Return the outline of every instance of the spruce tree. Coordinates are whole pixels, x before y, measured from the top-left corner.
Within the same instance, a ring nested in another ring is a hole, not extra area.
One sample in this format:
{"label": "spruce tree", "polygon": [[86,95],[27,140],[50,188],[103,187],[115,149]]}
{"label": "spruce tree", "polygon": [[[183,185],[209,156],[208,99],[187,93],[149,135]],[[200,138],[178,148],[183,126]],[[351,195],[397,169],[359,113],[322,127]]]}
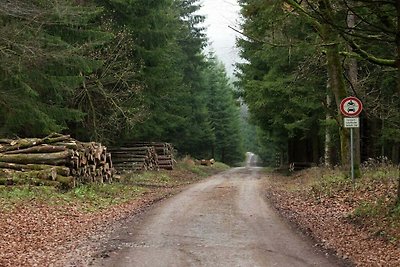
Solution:
{"label": "spruce tree", "polygon": [[233,88],[229,80],[222,64],[211,57],[208,62],[209,66],[205,71],[205,75],[207,82],[207,86],[209,91],[208,96],[208,109],[215,138],[212,144],[212,156],[218,160],[230,164],[237,164],[243,161],[244,153],[242,135],[240,129],[240,115],[239,108],[234,98]]}

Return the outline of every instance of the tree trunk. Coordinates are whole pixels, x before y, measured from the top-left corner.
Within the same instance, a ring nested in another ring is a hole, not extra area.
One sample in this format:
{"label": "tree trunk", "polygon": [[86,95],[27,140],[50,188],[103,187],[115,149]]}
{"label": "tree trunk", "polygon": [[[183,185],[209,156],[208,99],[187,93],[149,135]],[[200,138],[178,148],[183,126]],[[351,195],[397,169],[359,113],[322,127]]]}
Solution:
{"label": "tree trunk", "polygon": [[[328,38],[327,41],[330,42],[336,42],[334,43],[330,43],[327,47],[327,65],[330,84],[330,87],[334,95],[337,108],[337,114],[339,125],[340,144],[341,150],[341,163],[345,170],[349,170],[350,155],[349,152],[349,132],[345,127],[344,129],[343,120],[344,118],[340,110],[340,106],[341,100],[347,96],[343,74],[343,69],[341,64],[340,59],[338,44],[336,39]],[[330,28],[330,26],[326,24],[326,28]]]}
{"label": "tree trunk", "polygon": [[[350,163],[349,142],[349,131],[343,126],[343,116],[340,110],[340,103],[347,95],[345,83],[343,75],[343,68],[340,60],[339,47],[339,37],[330,24],[329,21],[322,23],[320,29],[320,34],[324,42],[326,49],[327,65],[327,69],[329,81],[329,87],[334,95],[337,108],[337,120],[339,124],[339,130],[341,153],[341,163],[346,171],[350,171],[349,161]],[[327,18],[333,19],[331,5],[329,1],[325,0],[321,0],[319,3],[320,10],[322,15]]]}
{"label": "tree trunk", "polygon": [[65,141],[71,138],[70,137],[70,136],[65,135],[53,134],[41,139],[22,139],[12,142],[10,146],[3,146],[5,147],[0,146],[0,153],[14,150],[23,149],[31,147],[40,145],[41,144],[48,144]]}
{"label": "tree trunk", "polygon": [[[353,134],[354,141],[353,139],[354,151],[354,177],[358,179],[361,175],[360,167],[361,161],[361,151],[360,146],[361,148],[360,135],[360,128],[354,128],[353,130],[354,136]],[[357,95],[358,89],[359,89],[358,82],[358,66],[357,59],[353,58],[348,58],[347,60],[348,70],[348,74],[351,86],[350,95]],[[347,19],[348,28],[353,29],[355,26],[355,16],[353,12],[349,12]],[[349,45],[348,47],[350,53],[353,49]]]}
{"label": "tree trunk", "polygon": [[70,174],[70,170],[68,167],[38,164],[18,164],[14,163],[0,162],[0,168],[5,169],[10,169],[19,171],[36,170],[36,171],[50,169],[55,169],[57,173],[58,174],[64,176],[69,176]]}
{"label": "tree trunk", "polygon": [[[331,119],[331,116],[329,112],[326,112],[326,120],[325,139],[325,147],[324,151],[325,155],[324,156],[325,166],[329,168],[333,166],[332,159],[332,139],[330,130],[329,123]],[[331,99],[329,95],[330,94],[327,94],[326,99],[326,103],[327,107],[328,111],[331,105]],[[327,84],[327,88],[329,89],[329,81]]]}
{"label": "tree trunk", "polygon": [[40,153],[47,153],[62,152],[68,149],[64,146],[58,146],[46,145],[42,145],[40,146],[30,147],[30,148],[14,150],[5,152],[4,154],[13,154]]}
{"label": "tree trunk", "polygon": [[68,158],[72,156],[73,152],[68,150],[67,151],[54,153],[36,154],[12,154],[8,155],[4,154],[0,154],[0,162],[14,163],[27,164],[45,164],[56,165],[65,164],[68,162]]}
{"label": "tree trunk", "polygon": [[[397,56],[396,60],[397,72],[397,104],[397,114],[399,114],[400,112],[400,1],[396,1],[397,19],[397,32],[396,36]],[[400,174],[398,171],[398,183],[397,198],[397,202],[400,202]],[[397,151],[396,155],[397,161],[398,166],[399,164],[399,153],[400,145],[398,142],[394,145],[394,149],[398,150]]]}

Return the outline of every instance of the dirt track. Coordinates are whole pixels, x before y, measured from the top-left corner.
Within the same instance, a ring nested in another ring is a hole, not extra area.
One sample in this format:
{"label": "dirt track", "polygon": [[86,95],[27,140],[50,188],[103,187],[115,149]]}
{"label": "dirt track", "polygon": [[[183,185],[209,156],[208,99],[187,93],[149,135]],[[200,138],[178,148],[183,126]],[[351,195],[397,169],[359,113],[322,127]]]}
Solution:
{"label": "dirt track", "polygon": [[282,220],[264,200],[262,192],[262,181],[259,177],[257,168],[235,168],[190,187],[183,192],[161,203],[143,215],[140,220],[134,220],[118,231],[104,246],[104,251],[99,258],[92,262],[93,266],[235,266],[339,266],[335,259],[327,256],[323,253],[318,251],[309,240],[299,234]]}

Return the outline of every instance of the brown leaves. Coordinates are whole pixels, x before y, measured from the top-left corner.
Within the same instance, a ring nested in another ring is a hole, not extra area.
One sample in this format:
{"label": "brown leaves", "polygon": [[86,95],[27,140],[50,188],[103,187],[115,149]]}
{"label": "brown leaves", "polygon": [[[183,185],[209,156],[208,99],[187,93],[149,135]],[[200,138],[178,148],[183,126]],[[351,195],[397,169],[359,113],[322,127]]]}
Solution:
{"label": "brown leaves", "polygon": [[[73,261],[85,261],[87,256],[89,260],[92,252],[90,245],[85,251],[86,244],[96,236],[102,236],[115,222],[139,212],[153,203],[180,190],[180,186],[200,180],[199,175],[187,170],[177,168],[177,169],[167,174],[171,176],[168,186],[148,188],[147,193],[140,196],[133,195],[130,201],[115,205],[109,206],[105,209],[96,209],[96,212],[83,212],[90,207],[91,203],[84,203],[80,201],[68,200],[70,203],[61,200],[49,203],[33,198],[6,209],[6,200],[0,201],[0,267],[62,266],[66,266],[65,261],[70,260],[65,258],[70,254]],[[204,169],[210,172],[217,170],[208,167]],[[163,171],[156,174],[162,175]]]}
{"label": "brown leaves", "polygon": [[[390,242],[381,236],[389,231],[400,232],[399,226],[389,225],[387,218],[381,218],[373,220],[367,223],[363,220],[360,226],[348,218],[363,201],[375,201],[378,199],[383,199],[388,202],[383,204],[389,204],[391,198],[387,195],[393,189],[393,184],[375,181],[368,182],[370,186],[364,186],[351,191],[346,188],[336,191],[332,194],[326,195],[320,194],[311,196],[309,187],[303,187],[296,191],[287,189],[292,182],[286,178],[278,179],[275,177],[269,179],[267,186],[267,195],[277,209],[286,217],[298,225],[304,230],[321,242],[322,247],[334,250],[340,258],[352,260],[357,266],[400,266],[400,246],[394,242]],[[307,172],[303,172],[301,176],[307,176]],[[299,177],[298,179],[306,179],[303,177]]]}

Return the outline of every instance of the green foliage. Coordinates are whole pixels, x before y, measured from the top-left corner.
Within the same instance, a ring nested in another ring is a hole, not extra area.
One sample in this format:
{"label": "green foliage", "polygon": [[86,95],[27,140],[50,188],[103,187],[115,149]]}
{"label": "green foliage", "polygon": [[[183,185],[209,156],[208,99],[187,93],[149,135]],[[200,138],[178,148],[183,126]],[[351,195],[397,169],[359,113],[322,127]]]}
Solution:
{"label": "green foliage", "polygon": [[[5,3],[0,12],[0,34],[5,37],[0,40],[0,136],[40,136],[52,132],[65,132],[81,140],[94,140],[112,144],[141,140],[152,141],[170,141],[183,154],[187,153],[200,158],[210,157],[218,135],[218,145],[226,150],[223,161],[231,163],[239,161],[244,152],[227,143],[234,143],[239,147],[240,134],[236,117],[237,113],[224,70],[219,69],[214,79],[221,79],[219,95],[228,94],[220,99],[222,103],[218,111],[210,110],[209,100],[212,92],[208,78],[214,63],[209,63],[202,50],[206,44],[204,28],[199,25],[204,21],[204,17],[197,14],[200,1],[166,0],[155,1],[141,0],[128,1],[112,0],[94,0],[84,1],[62,0],[54,2],[49,0],[41,1],[16,0],[13,5]],[[225,130],[218,124],[216,112],[223,117]]]}
{"label": "green foliage", "polygon": [[[67,1],[61,1],[48,10],[46,5],[33,4],[28,1],[16,1],[15,6],[5,5],[0,14],[3,24],[0,30],[3,37],[0,45],[2,48],[0,70],[0,93],[1,97],[0,106],[2,127],[0,129],[0,133],[7,135],[17,134],[22,135],[39,135],[64,129],[68,120],[80,120],[83,114],[76,110],[70,109],[64,105],[72,87],[68,92],[63,91],[65,82],[71,81],[65,75],[63,80],[59,80],[54,67],[62,64],[70,65],[72,57],[68,45],[64,41],[48,32],[48,26],[60,22],[50,14],[61,6],[68,8]],[[21,12],[27,16],[20,16]],[[60,86],[60,90],[56,87]]]}
{"label": "green foliage", "polygon": [[[6,37],[1,45],[4,49],[0,66],[0,95],[5,97],[0,102],[2,128],[0,130],[3,135],[35,136],[68,129],[80,138],[102,140],[110,137],[111,133],[134,120],[141,102],[136,103],[138,87],[134,78],[137,67],[126,57],[131,51],[127,46],[131,43],[132,37],[122,32],[112,31],[108,26],[109,22],[100,18],[104,9],[90,4],[80,5],[68,0],[54,2],[50,1],[35,2],[18,0],[15,6],[6,5],[0,15],[3,20],[2,32]],[[27,16],[19,16],[19,12],[26,12]],[[84,132],[80,131],[84,126]]]}
{"label": "green foliage", "polygon": [[[275,5],[266,1],[241,1],[242,7],[242,13],[245,18],[243,25],[244,33],[249,38],[241,38],[238,43],[242,49],[241,54],[248,62],[239,65],[238,84],[243,90],[242,95],[249,108],[252,121],[266,132],[264,140],[271,148],[268,155],[263,155],[264,160],[270,162],[275,153],[286,153],[289,140],[301,140],[307,138],[318,138],[319,121],[325,116],[321,104],[325,97],[324,73],[321,63],[315,55],[315,48],[309,45],[309,41],[313,38],[314,33],[307,23],[296,18],[288,17],[279,5]],[[282,23],[275,23],[282,20]]]}
{"label": "green foliage", "polygon": [[342,173],[331,173],[333,174],[329,174],[325,175],[316,181],[311,185],[311,192],[314,197],[319,198],[322,196],[334,196],[336,192],[347,189],[352,188],[352,185],[351,180],[349,180],[347,176]]}
{"label": "green foliage", "polygon": [[386,213],[388,208],[386,204],[387,204],[383,198],[376,200],[376,202],[372,203],[368,201],[365,201],[359,204],[359,205],[354,211],[351,216],[358,217],[365,217],[363,218],[371,217],[375,217],[382,214]]}
{"label": "green foliage", "polygon": [[211,124],[213,130],[214,138],[211,143],[212,153],[211,157],[228,164],[236,164],[243,161],[244,157],[244,153],[241,133],[240,128],[240,113],[233,96],[233,90],[232,86],[227,78],[224,67],[214,59],[210,58],[209,61],[209,68],[205,70],[204,77],[205,75],[206,85],[209,91],[207,101]]}

